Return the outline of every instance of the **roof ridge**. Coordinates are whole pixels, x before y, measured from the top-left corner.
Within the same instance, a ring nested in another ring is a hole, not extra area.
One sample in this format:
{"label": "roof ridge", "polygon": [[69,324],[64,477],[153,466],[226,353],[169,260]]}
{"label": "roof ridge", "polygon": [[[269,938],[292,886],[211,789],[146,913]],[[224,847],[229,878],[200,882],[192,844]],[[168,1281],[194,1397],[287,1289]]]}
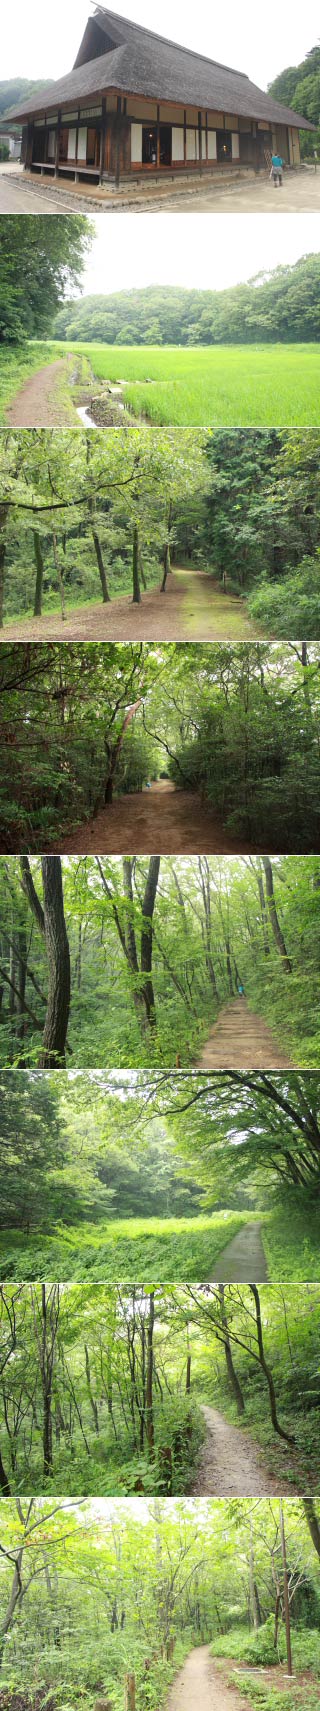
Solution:
{"label": "roof ridge", "polygon": [[[176,49],[180,52],[184,53],[192,58],[196,58],[203,63],[231,73],[236,76],[243,79],[244,82],[250,82],[248,74],[238,71],[235,67],[213,60],[207,56],[198,53],[196,49],[189,48],[168,38],[162,36],[145,26],[137,24],[134,20],[126,19],[123,15],[117,14],[102,5],[95,3],[95,7],[94,16],[97,17],[102,14],[109,19],[114,19],[117,24],[129,24],[130,28],[163,44]],[[119,42],[118,46],[127,45]]]}

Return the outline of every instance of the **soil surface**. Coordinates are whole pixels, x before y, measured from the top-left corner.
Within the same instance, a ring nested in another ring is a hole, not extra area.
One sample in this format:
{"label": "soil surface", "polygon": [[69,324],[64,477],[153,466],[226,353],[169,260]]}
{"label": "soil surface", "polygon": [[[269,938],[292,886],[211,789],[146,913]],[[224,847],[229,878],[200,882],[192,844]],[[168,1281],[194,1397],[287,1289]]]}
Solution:
{"label": "soil surface", "polygon": [[230,1241],[218,1256],[210,1282],[225,1282],[232,1283],[252,1282],[259,1283],[268,1281],[268,1269],[261,1234],[261,1223],[253,1221],[244,1226]]}
{"label": "soil surface", "polygon": [[245,998],[237,998],[221,1009],[217,1022],[213,1026],[196,1067],[205,1070],[214,1068],[245,1069],[292,1069],[293,1066],[288,1057],[278,1049],[268,1024],[259,1016],[250,1011]]}
{"label": "soil surface", "polygon": [[182,1669],[178,1674],[168,1696],[165,1711],[246,1711],[250,1711],[248,1700],[244,1701],[237,1691],[227,1687],[222,1680],[218,1667],[210,1655],[209,1646],[201,1646],[190,1653]]}
{"label": "soil surface", "polygon": [[[6,419],[11,426],[32,428],[64,426],[72,426],[70,419],[70,405],[64,401],[61,392],[60,382],[66,371],[67,357],[51,363],[35,372],[19,390],[6,412]],[[76,414],[74,425],[77,426]]]}
{"label": "soil surface", "polygon": [[[219,1411],[207,1405],[202,1405],[202,1411],[206,1425],[207,1435],[202,1448],[197,1475],[192,1487],[192,1495],[200,1496],[215,1495],[223,1497],[237,1496],[241,1497],[277,1494],[283,1488],[266,1470],[259,1447],[254,1445],[249,1433],[230,1424]],[[290,1486],[290,1496],[294,1494]]]}
{"label": "soil surface", "polygon": [[130,852],[163,854],[248,853],[253,846],[228,838],[218,817],[203,805],[197,793],[177,789],[172,781],[160,780],[141,793],[128,794],[110,804],[94,818],[59,842],[59,851],[67,853],[108,853],[121,854]]}
{"label": "soil surface", "polygon": [[133,604],[130,595],[120,597],[105,605],[101,602],[66,610],[66,617],[63,622],[59,612],[38,618],[25,618],[5,624],[5,628],[0,634],[0,640],[32,638],[36,640],[88,640],[201,641],[239,640],[260,635],[256,624],[247,617],[245,604],[242,600],[222,592],[214,576],[198,570],[177,567],[169,577],[165,594],[160,594],[160,587],[143,594],[140,605]]}

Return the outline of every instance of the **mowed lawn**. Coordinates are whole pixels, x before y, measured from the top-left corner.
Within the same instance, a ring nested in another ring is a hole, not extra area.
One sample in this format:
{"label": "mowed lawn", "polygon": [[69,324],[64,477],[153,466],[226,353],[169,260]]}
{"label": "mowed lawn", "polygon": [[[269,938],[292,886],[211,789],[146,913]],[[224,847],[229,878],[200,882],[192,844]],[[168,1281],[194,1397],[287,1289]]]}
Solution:
{"label": "mowed lawn", "polygon": [[249,1221],[251,1215],[222,1211],[215,1215],[181,1219],[135,1218],[90,1224],[70,1228],[55,1227],[51,1236],[33,1232],[28,1238],[18,1231],[0,1232],[0,1278],[23,1280],[49,1277],[58,1280],[62,1276],[66,1281],[87,1276],[113,1281],[152,1283],[156,1280],[170,1282],[184,1278],[209,1282],[216,1257],[243,1225]]}
{"label": "mowed lawn", "polygon": [[320,344],[279,345],[183,348],[179,347],[120,347],[97,345],[67,346],[87,354],[96,378],[112,382],[125,381],[124,398],[134,415],[147,417],[152,423],[162,425],[264,425],[287,426],[320,424]]}

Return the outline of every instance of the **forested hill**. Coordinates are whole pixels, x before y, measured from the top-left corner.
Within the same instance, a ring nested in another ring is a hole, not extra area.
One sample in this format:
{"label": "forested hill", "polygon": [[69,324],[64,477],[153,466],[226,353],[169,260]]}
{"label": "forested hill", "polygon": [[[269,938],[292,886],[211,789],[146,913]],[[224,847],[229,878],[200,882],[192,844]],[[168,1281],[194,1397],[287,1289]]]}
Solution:
{"label": "forested hill", "polygon": [[181,345],[268,342],[316,341],[320,333],[320,254],[312,254],[301,258],[294,266],[281,267],[271,274],[223,291],[187,290],[179,287],[155,286],[107,295],[94,295],[71,301],[59,311],[54,324],[54,336],[60,339],[127,345]]}
{"label": "forested hill", "polygon": [[308,53],[303,61],[297,67],[289,67],[280,74],[269,86],[269,93],[277,100],[289,106],[312,121],[317,127],[317,134],[304,132],[300,132],[300,145],[303,158],[312,158],[315,147],[320,146],[320,43]]}
{"label": "forested hill", "polygon": [[[2,120],[7,117],[12,107],[16,107],[26,97],[32,96],[34,92],[48,84],[49,79],[32,80],[17,77],[12,79],[0,81],[0,119]],[[13,127],[18,130],[20,125]]]}

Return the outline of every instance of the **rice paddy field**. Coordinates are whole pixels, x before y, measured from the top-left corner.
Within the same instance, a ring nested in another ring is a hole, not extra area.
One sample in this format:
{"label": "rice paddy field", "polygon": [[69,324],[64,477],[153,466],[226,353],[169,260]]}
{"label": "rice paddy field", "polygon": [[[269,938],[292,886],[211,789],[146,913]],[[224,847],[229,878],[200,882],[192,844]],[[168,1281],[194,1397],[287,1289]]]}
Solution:
{"label": "rice paddy field", "polygon": [[320,344],[286,345],[276,345],[207,347],[118,347],[95,344],[67,346],[87,356],[97,380],[123,383],[123,400],[135,416],[147,418],[154,425],[255,425],[292,426],[320,424]]}

